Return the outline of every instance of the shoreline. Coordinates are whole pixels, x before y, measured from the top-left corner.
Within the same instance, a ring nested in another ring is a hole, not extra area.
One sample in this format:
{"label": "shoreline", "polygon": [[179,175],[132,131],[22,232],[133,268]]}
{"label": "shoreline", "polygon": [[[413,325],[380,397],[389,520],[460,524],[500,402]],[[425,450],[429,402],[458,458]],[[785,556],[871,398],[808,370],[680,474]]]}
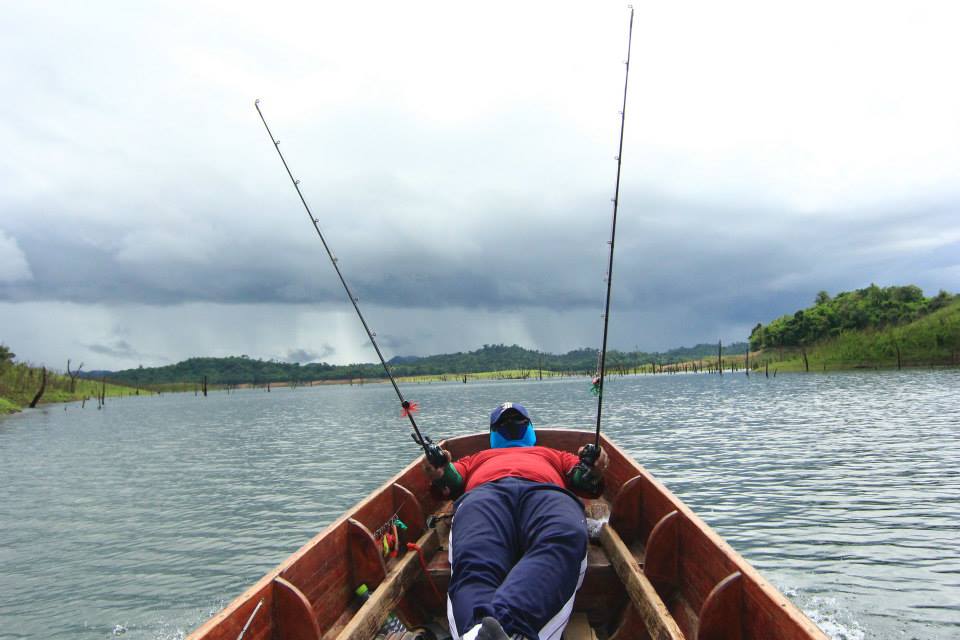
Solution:
{"label": "shoreline", "polygon": [[[766,361],[756,364],[752,353],[750,373],[758,376],[781,373],[806,373],[815,374],[868,371],[919,370],[947,370],[960,368],[959,364],[943,363],[902,364],[892,363],[864,363],[852,365],[831,365],[818,361],[805,369],[803,360],[790,358],[779,361]],[[542,379],[538,374],[511,375],[515,370],[506,371],[478,372],[459,374],[437,374],[395,377],[399,384],[463,383],[497,380],[512,380],[516,381],[563,378],[590,378],[590,374],[576,374],[543,371]],[[240,389],[289,388],[340,385],[357,386],[388,383],[389,379],[384,377],[308,381],[304,382],[280,381],[265,383],[243,383],[235,385],[217,385],[207,390],[220,392]],[[607,373],[608,379],[625,375],[675,375],[683,373],[708,375],[717,373],[716,362],[690,361],[654,367],[649,365],[624,372],[616,371]],[[138,395],[161,395],[165,393],[197,393],[199,389],[188,388],[159,390],[142,387],[138,389],[109,383],[107,397],[116,399]],[[723,361],[723,374],[746,374],[743,356],[731,356]],[[0,416],[21,413],[25,408],[9,398],[0,396]],[[61,397],[47,401],[41,401],[38,406],[70,403],[91,400],[90,395],[76,395],[67,398]],[[167,383],[173,385],[186,385],[191,383]]]}

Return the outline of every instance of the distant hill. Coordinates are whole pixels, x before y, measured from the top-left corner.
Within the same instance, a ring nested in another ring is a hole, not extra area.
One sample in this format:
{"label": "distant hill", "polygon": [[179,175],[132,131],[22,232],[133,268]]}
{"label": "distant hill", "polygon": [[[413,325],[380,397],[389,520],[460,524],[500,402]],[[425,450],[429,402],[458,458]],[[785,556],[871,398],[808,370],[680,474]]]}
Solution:
{"label": "distant hill", "polygon": [[933,298],[926,298],[919,287],[912,285],[881,288],[871,284],[870,287],[849,292],[840,292],[833,298],[825,291],[819,292],[812,306],[778,318],[767,325],[757,324],[751,332],[750,345],[752,350],[769,348],[796,347],[811,345],[827,338],[838,336],[846,332],[891,327],[911,322],[947,306],[958,298],[942,290]]}
{"label": "distant hill", "polygon": [[882,288],[872,285],[867,288],[830,296],[825,292],[820,293],[811,307],[778,318],[767,325],[758,324],[752,331],[750,339],[751,350],[761,352],[752,358],[755,364],[762,360],[782,362],[785,369],[812,369],[944,365],[960,365],[960,296],[941,291],[935,296],[926,298],[920,288],[912,285]]}
{"label": "distant hill", "polygon": [[[325,363],[300,364],[254,359],[244,356],[232,356],[223,358],[197,357],[164,367],[140,368],[106,373],[109,379],[135,386],[143,386],[200,381],[206,376],[209,384],[264,384],[268,382],[295,382],[385,378],[384,372],[380,364],[368,363],[333,365]],[[549,371],[590,374],[596,370],[597,349],[583,348],[559,355],[529,350],[517,345],[484,345],[474,351],[423,357],[411,356],[396,356],[389,361],[392,373],[399,376],[458,374],[513,370],[536,370],[540,368]],[[693,347],[683,347],[659,353],[609,351],[607,355],[607,369],[624,371],[655,362],[663,364],[716,356],[717,344],[701,344]],[[724,347],[724,353],[733,355],[746,353],[747,343],[735,343]],[[105,375],[98,371],[98,377]]]}

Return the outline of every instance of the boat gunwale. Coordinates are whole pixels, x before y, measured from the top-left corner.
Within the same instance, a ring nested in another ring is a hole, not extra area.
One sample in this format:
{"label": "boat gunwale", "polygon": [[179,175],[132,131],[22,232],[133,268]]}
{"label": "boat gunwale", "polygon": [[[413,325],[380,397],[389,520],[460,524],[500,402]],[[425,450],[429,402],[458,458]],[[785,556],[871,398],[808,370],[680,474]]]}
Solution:
{"label": "boat gunwale", "polygon": [[787,614],[793,621],[808,631],[813,637],[828,640],[824,632],[785,595],[761,575],[759,571],[740,554],[679,498],[628,453],[605,436],[601,435],[604,445],[616,451],[673,504],[696,528],[700,529],[737,568],[742,573],[744,578],[753,583],[783,612]]}
{"label": "boat gunwale", "polygon": [[[726,561],[740,571],[746,581],[753,584],[770,603],[770,609],[788,617],[792,623],[807,632],[812,639],[827,640],[827,636],[788,598],[760,574],[755,568],[679,498],[627,452],[605,436],[601,435],[602,446],[608,448],[612,466],[625,464],[633,472],[629,477],[641,476],[696,529],[700,531]],[[367,494],[306,542],[274,568],[237,596],[226,606],[188,635],[186,640],[202,640],[220,624],[249,604],[252,599],[269,587],[274,580],[282,575],[338,529],[345,526],[366,506],[390,490],[394,484],[399,484],[412,473],[423,473],[418,470],[424,463],[424,456],[420,455],[378,487]],[[556,428],[538,428],[538,439],[548,445],[558,437],[565,436],[588,443],[593,437],[593,432],[580,429]],[[477,433],[452,437],[440,443],[456,449],[463,449],[475,439],[482,443],[487,434]],[[607,486],[607,495],[612,498],[623,484]],[[424,509],[424,514],[435,509]],[[473,445],[470,449],[481,450]]]}
{"label": "boat gunwale", "polygon": [[321,530],[288,556],[278,565],[237,596],[227,605],[187,636],[186,640],[198,640],[204,637],[222,621],[228,618],[266,588],[277,578],[294,565],[341,526],[347,526],[348,521],[367,504],[375,499],[423,463],[423,455],[413,460],[403,469],[363,497],[336,519]]}

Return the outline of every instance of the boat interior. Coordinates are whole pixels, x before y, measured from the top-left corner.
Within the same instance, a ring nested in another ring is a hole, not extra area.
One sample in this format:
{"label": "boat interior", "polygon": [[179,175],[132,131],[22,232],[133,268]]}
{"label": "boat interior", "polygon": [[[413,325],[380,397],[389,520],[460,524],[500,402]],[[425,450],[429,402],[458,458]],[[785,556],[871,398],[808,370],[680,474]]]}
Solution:
{"label": "boat interior", "polygon": [[[601,496],[583,496],[591,537],[586,574],[563,638],[570,640],[692,639],[827,638],[810,620],[670,492],[608,438],[600,441],[610,458]],[[415,461],[342,516],[193,633],[190,640],[338,639],[441,640],[451,637],[447,625],[446,589],[451,575],[447,547],[453,503],[432,491],[420,459]],[[593,432],[562,429],[538,429],[538,444],[572,452],[593,439]],[[443,444],[456,459],[488,447],[488,435],[478,434],[450,439]],[[356,589],[364,584],[370,592],[361,600]]]}

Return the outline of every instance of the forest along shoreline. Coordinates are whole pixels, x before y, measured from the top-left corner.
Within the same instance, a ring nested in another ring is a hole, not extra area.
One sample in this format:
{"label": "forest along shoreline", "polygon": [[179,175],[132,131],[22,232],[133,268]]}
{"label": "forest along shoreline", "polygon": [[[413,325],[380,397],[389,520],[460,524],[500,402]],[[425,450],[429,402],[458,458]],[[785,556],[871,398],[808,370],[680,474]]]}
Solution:
{"label": "forest along shoreline", "polygon": [[[748,343],[707,343],[660,352],[608,351],[609,375],[738,372],[775,376],[780,372],[820,372],[867,369],[960,367],[960,296],[942,291],[928,299],[917,286],[870,287],[831,296],[825,291],[818,293],[812,306],[753,327]],[[273,388],[341,384],[367,384],[387,381],[381,366],[373,363],[333,365],[324,362],[303,364],[249,358],[244,355],[221,358],[197,357],[173,365],[115,371],[83,371],[83,362],[74,367],[68,358],[65,372],[16,361],[11,348],[0,343],[0,415],[48,403],[79,402],[103,408],[108,398],[178,392],[205,396],[211,391],[261,388],[268,392]],[[387,361],[398,380],[406,383],[463,382],[503,379],[537,379],[595,375],[597,349],[583,348],[559,355],[499,343],[468,352],[427,356],[397,356]]]}

